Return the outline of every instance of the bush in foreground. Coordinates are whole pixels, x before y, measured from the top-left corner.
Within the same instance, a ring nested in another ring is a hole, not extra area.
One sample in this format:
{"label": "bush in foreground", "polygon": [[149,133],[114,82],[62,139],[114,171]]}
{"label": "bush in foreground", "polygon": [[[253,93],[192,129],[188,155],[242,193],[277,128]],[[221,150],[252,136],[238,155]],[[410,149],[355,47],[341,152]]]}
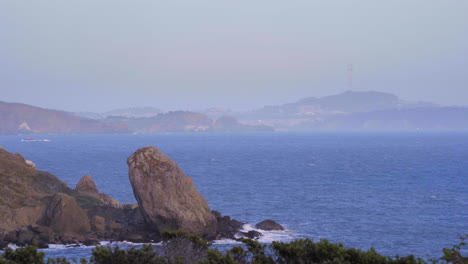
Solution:
{"label": "bush in foreground", "polygon": [[[121,249],[117,247],[97,247],[93,249],[92,256],[89,260],[83,259],[79,260],[73,259],[69,260],[62,258],[44,260],[44,252],[38,252],[36,247],[30,246],[16,250],[8,249],[0,257],[0,264],[70,264],[74,263],[89,264],[190,264],[194,263],[203,264],[304,264],[411,264],[427,264],[425,261],[412,255],[392,258],[378,254],[373,248],[367,251],[351,248],[345,248],[342,243],[331,243],[326,239],[315,242],[309,239],[296,240],[288,243],[282,242],[274,242],[268,246],[253,240],[247,239],[242,240],[244,247],[236,246],[225,252],[209,248],[211,244],[198,236],[182,231],[166,231],[163,235],[162,247],[154,247],[150,245],[145,245],[141,248]],[[433,259],[428,263],[453,264],[468,264],[468,256],[463,256],[462,252],[468,236],[461,237],[461,242],[450,249],[443,249],[443,256],[437,259]]]}

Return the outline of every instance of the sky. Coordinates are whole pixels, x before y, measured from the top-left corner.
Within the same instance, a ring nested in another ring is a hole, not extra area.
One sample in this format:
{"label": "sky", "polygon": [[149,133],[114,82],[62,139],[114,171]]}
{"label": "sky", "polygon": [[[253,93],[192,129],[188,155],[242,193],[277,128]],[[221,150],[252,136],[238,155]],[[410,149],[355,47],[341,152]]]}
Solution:
{"label": "sky", "polygon": [[[445,105],[468,105],[468,0],[321,0],[282,1],[242,0],[231,1],[209,0],[132,1],[108,0],[55,0],[33,1],[1,0],[0,5],[0,101],[27,103],[42,107],[72,111],[104,112],[115,108],[149,106],[170,110],[183,110],[219,107],[243,110],[290,102],[309,96],[321,97],[347,91],[379,91],[393,93],[406,100],[434,102]],[[348,65],[352,65],[352,84],[348,70]]]}

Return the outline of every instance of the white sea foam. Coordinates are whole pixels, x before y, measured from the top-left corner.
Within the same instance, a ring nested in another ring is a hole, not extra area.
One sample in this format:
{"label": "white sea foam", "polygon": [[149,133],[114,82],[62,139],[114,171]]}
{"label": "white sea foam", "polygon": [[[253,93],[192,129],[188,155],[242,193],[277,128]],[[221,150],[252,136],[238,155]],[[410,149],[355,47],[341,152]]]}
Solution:
{"label": "white sea foam", "polygon": [[18,248],[20,247],[15,244],[11,243],[9,243],[7,247],[11,249],[16,250]]}
{"label": "white sea foam", "polygon": [[242,244],[242,242],[230,239],[224,238],[226,239],[215,240],[213,241],[215,245],[225,245],[238,244]]}
{"label": "white sea foam", "polygon": [[26,142],[49,142],[52,140],[46,139],[37,139],[31,138],[27,138],[25,139],[21,139],[21,141]]}
{"label": "white sea foam", "polygon": [[[256,231],[261,233],[261,237],[256,240],[262,243],[271,243],[274,241],[278,241],[287,242],[293,240],[298,237],[294,235],[291,230],[286,229],[282,231],[267,231],[260,229],[255,228],[252,224],[245,224],[240,231],[246,233],[250,231]],[[112,246],[127,247],[136,247],[141,246],[146,244],[155,245],[162,245],[162,242],[154,243],[137,243],[126,241],[100,241],[99,244],[101,246],[107,246],[114,247]],[[73,248],[93,248],[96,246],[88,246],[81,244],[49,244],[48,247],[49,250],[57,250]],[[235,240],[224,238],[226,239],[215,240],[213,241],[215,245],[223,245],[242,244],[242,242]],[[14,249],[18,248],[15,244],[10,244],[7,246]],[[241,234],[235,234],[236,239],[243,237]]]}
{"label": "white sea foam", "polygon": [[[245,224],[240,232],[244,232],[255,231],[259,232],[263,235],[257,240],[262,243],[270,243],[274,241],[281,241],[285,242],[290,241],[295,239],[295,237],[292,232],[292,231],[287,229],[280,231],[267,231],[260,229],[255,228],[252,224]],[[237,233],[236,238],[240,238],[241,236],[242,235],[238,234]]]}
{"label": "white sea foam", "polygon": [[95,246],[87,246],[83,244],[79,243],[80,244],[48,244],[48,249],[53,250],[57,250],[73,248],[92,248]]}

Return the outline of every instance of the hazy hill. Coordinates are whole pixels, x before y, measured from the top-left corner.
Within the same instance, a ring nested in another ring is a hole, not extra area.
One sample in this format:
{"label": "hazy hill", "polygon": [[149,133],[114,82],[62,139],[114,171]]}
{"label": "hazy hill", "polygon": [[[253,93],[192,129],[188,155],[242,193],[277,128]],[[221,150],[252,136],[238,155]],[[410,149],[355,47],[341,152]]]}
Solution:
{"label": "hazy hill", "polygon": [[16,103],[8,103],[0,101],[0,135],[28,134],[49,133],[122,133],[130,132],[128,128],[125,124],[119,123],[105,123],[95,120],[82,118],[66,112],[46,109],[24,104]]}
{"label": "hazy hill", "polygon": [[310,97],[299,100],[297,102],[280,105],[268,106],[240,115],[242,120],[249,119],[288,118],[303,116],[332,115],[345,113],[368,112],[380,110],[400,108],[407,108],[435,106],[435,104],[417,102],[413,103],[402,100],[395,95],[387,93],[371,91],[367,92],[360,92],[348,91],[340,94],[328,96],[320,98]]}
{"label": "hazy hill", "polygon": [[139,118],[131,117],[111,116],[106,119],[107,121],[118,122],[122,122],[128,125],[133,131],[141,133],[152,133],[185,132],[206,132],[210,131],[223,132],[245,132],[268,131],[273,131],[273,127],[262,125],[248,125],[239,123],[235,117],[224,116],[219,118],[215,122],[205,114],[187,111],[170,111],[172,112],[162,113],[152,117],[145,117]]}
{"label": "hazy hill", "polygon": [[222,116],[215,121],[213,125],[213,130],[219,132],[269,132],[274,131],[273,127],[264,125],[248,125],[240,123],[235,117],[229,116]]}
{"label": "hazy hill", "polygon": [[151,117],[163,112],[162,110],[157,108],[151,107],[132,107],[130,108],[125,108],[117,109],[105,112],[101,114],[103,117],[112,116],[136,117]]}
{"label": "hazy hill", "polygon": [[184,111],[170,111],[172,112],[162,113],[152,117],[142,117],[138,118],[132,117],[111,116],[106,119],[107,121],[122,122],[126,124],[134,131],[142,133],[174,132],[188,132],[207,131],[211,129],[212,124],[212,120],[203,114],[199,113]]}
{"label": "hazy hill", "polygon": [[345,130],[378,131],[411,130],[468,130],[468,108],[464,107],[422,107],[420,108],[392,109],[388,110],[382,110],[363,113],[355,113],[348,115],[340,116],[326,120],[314,128],[329,130]]}
{"label": "hazy hill", "polygon": [[413,130],[419,129],[434,130],[446,129],[453,130],[465,129],[465,120],[468,115],[464,108],[441,107],[435,104],[422,102],[411,102],[403,100],[393,94],[378,92],[358,92],[348,91],[343,93],[320,98],[310,97],[299,100],[297,102],[273,106],[267,106],[253,111],[240,113],[236,115],[241,121],[252,125],[257,124],[262,124],[271,126],[278,130],[294,131],[299,130]]}

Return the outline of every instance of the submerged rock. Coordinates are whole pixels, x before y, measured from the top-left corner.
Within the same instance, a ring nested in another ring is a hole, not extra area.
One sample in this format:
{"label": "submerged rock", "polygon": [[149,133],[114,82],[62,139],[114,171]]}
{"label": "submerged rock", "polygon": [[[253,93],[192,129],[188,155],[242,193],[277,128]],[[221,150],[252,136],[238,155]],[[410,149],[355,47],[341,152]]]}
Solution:
{"label": "submerged rock", "polygon": [[146,223],[161,232],[165,229],[172,230],[185,230],[203,236],[211,236],[215,234],[216,230],[216,220],[203,196],[198,192],[190,178],[185,175],[175,162],[170,159],[163,153],[154,147],[145,147],[138,150],[128,158],[127,163],[129,167],[129,176],[133,191],[144,219]]}
{"label": "submerged rock", "polygon": [[268,219],[256,224],[255,226],[256,228],[268,231],[277,230],[284,230],[284,227],[274,221],[275,220]]}
{"label": "submerged rock", "polygon": [[261,237],[262,235],[263,234],[259,232],[254,230],[251,230],[247,232],[239,232],[238,234],[242,235],[244,238],[257,239]]}

